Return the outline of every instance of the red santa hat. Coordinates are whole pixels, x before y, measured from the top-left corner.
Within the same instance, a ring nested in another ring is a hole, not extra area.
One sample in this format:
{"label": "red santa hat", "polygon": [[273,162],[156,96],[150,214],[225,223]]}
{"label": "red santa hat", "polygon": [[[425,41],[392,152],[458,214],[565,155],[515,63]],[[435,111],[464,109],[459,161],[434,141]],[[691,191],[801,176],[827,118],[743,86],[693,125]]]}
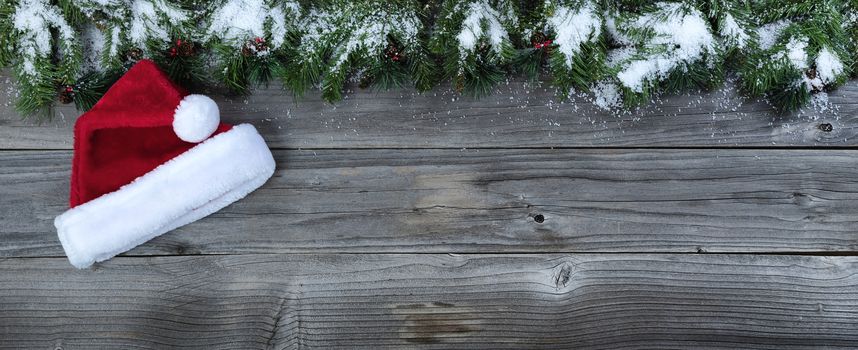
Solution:
{"label": "red santa hat", "polygon": [[61,243],[71,263],[80,269],[115,256],[164,233],[202,218],[242,198],[266,182],[273,174],[275,165],[271,152],[254,127],[248,124],[232,126],[220,122],[218,107],[214,101],[204,95],[189,95],[171,82],[153,62],[144,59],[132,67],[105,95],[93,108],[78,119],[75,125],[74,153],[71,180],[70,209],[57,217],[54,222]]}

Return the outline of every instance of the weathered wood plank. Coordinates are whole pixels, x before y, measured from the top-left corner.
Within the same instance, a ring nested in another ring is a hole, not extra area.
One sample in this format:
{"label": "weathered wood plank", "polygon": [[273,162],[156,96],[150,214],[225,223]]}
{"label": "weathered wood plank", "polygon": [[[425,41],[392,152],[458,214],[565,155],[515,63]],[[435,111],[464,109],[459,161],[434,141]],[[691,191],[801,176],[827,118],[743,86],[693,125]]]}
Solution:
{"label": "weathered wood plank", "polygon": [[[731,149],[705,150],[570,150],[523,149],[501,150],[291,150],[274,152],[279,167],[273,179],[249,197],[205,219],[133,249],[132,255],[312,252],[692,252],[854,252],[858,246],[858,179],[858,150],[753,150]],[[71,154],[67,151],[0,151],[0,257],[63,256],[51,222],[54,216],[65,210]]]}
{"label": "weathered wood plank", "polygon": [[368,255],[284,255],[116,258],[93,269],[77,271],[60,258],[0,259],[0,348],[54,349],[151,348],[187,347],[205,349],[268,348],[415,348],[460,349],[534,348],[557,349],[636,349],[741,348],[756,349],[854,348],[858,334],[858,257],[829,257],[720,255]]}
{"label": "weathered wood plank", "polygon": [[[561,102],[547,83],[531,83],[511,80],[493,95],[481,100],[466,98],[444,89],[421,95],[409,90],[382,92],[358,90],[349,94],[347,99],[335,105],[323,102],[318,93],[312,93],[296,102],[290,93],[274,85],[256,91],[248,98],[218,98],[225,121],[250,122],[257,126],[271,146],[278,148],[429,148],[492,147],[713,146],[857,146],[858,104],[858,82],[853,81],[830,95],[831,111],[811,111],[778,117],[766,103],[740,99],[732,85],[715,92],[666,97],[637,111],[619,114],[599,110],[585,97],[576,97],[571,101]],[[62,117],[38,126],[33,120],[21,121],[10,105],[11,94],[0,94],[0,149],[69,149],[72,145],[72,125],[78,113],[68,106],[60,107]]]}

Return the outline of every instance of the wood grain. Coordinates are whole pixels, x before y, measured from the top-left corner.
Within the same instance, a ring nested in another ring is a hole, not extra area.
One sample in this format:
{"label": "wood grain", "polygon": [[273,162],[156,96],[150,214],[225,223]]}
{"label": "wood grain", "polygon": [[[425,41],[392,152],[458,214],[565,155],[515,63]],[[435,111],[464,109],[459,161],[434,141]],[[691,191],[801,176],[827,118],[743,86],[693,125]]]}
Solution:
{"label": "wood grain", "polygon": [[61,349],[139,348],[152,349],[183,347],[204,349],[415,348],[454,349],[530,348],[535,349],[685,349],[732,348],[763,349],[853,348],[858,340],[858,257],[829,257],[720,255],[488,255],[408,254],[281,255],[117,258],[88,270],[75,271],[63,258],[0,259],[0,348]]}
{"label": "wood grain", "polygon": [[[273,152],[279,168],[272,180],[250,196],[202,220],[162,236],[129,252],[133,255],[317,252],[483,252],[855,252],[858,245],[858,176],[858,150],[746,150],[736,149],[606,150],[486,149],[482,150],[293,150]],[[51,219],[66,209],[71,154],[66,151],[7,151],[0,154],[0,257],[63,256]]]}
{"label": "wood grain", "polygon": [[[220,106],[224,120],[233,123],[248,122],[257,126],[273,148],[413,148],[538,147],[674,147],[683,146],[733,147],[742,146],[771,147],[812,146],[849,147],[858,145],[858,101],[858,82],[852,82],[830,94],[828,110],[810,109],[804,112],[779,116],[764,102],[741,99],[731,84],[717,91],[664,97],[634,111],[614,112],[600,110],[591,103],[589,97],[577,97],[562,102],[548,83],[513,80],[497,89],[495,94],[480,100],[460,96],[443,87],[425,94],[403,89],[382,92],[358,90],[349,93],[346,100],[333,105],[322,101],[318,93],[310,93],[304,98],[296,100],[276,83],[267,88],[259,88],[246,98],[214,95]],[[33,120],[23,120],[10,107],[14,93],[0,94],[0,149],[72,149],[72,125],[78,114],[71,106],[59,106],[60,115],[52,121],[39,124]]]}
{"label": "wood grain", "polygon": [[357,90],[337,105],[325,104],[315,92],[298,101],[274,85],[245,98],[216,96],[226,122],[255,124],[275,151],[279,171],[264,187],[212,216],[152,240],[119,257],[85,270],[74,270],[66,260],[51,223],[54,217],[66,209],[73,125],[78,113],[68,106],[59,106],[60,116],[49,122],[22,120],[10,107],[15,91],[7,85],[0,97],[0,349],[311,349],[524,349],[759,349],[854,348],[858,341],[858,148],[858,81],[831,93],[829,106],[778,117],[764,102],[741,100],[731,84],[715,92],[664,97],[636,111],[615,113],[598,110],[583,95],[561,103],[547,83],[511,80],[483,101],[463,98],[443,87],[423,95],[407,90],[380,92]]}

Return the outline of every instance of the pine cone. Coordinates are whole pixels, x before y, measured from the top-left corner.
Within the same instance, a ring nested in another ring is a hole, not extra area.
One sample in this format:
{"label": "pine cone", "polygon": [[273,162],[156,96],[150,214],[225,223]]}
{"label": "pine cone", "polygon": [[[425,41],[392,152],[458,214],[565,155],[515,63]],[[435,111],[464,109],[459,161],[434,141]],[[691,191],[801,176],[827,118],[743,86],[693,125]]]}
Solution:
{"label": "pine cone", "polygon": [[108,16],[104,12],[100,10],[96,10],[91,16],[91,18],[96,28],[102,31],[107,30],[108,24]]}
{"label": "pine cone", "polygon": [[58,101],[63,104],[68,104],[73,102],[74,100],[74,90],[73,86],[68,85],[61,87],[61,88],[58,94]]}
{"label": "pine cone", "polygon": [[387,46],[384,51],[385,56],[395,62],[403,61],[404,57],[401,48],[393,40],[389,40]]}
{"label": "pine cone", "polygon": [[243,56],[247,57],[254,56],[258,56],[261,54],[265,54],[269,49],[264,38],[257,37],[253,39],[249,39],[242,48],[241,52]]}
{"label": "pine cone", "polygon": [[178,55],[182,57],[190,57],[196,55],[196,48],[194,43],[190,41],[177,41],[177,47]]}
{"label": "pine cone", "polygon": [[143,58],[143,52],[141,49],[137,48],[133,48],[126,51],[125,55],[126,59],[126,62],[134,62],[138,61]]}
{"label": "pine cone", "polygon": [[549,54],[552,52],[553,48],[552,44],[553,42],[550,38],[550,36],[545,33],[541,32],[535,32],[532,36],[530,41],[533,48],[538,50],[541,49],[545,51],[545,52]]}
{"label": "pine cone", "polygon": [[541,32],[537,32],[532,35],[530,40],[531,46],[535,46],[543,42],[549,38],[545,35],[546,34]]}
{"label": "pine cone", "polygon": [[360,77],[358,86],[362,89],[366,89],[366,88],[370,87],[374,80],[369,74],[365,74]]}
{"label": "pine cone", "polygon": [[398,61],[402,60],[402,57],[399,51],[394,47],[389,47],[385,49],[385,56],[393,61]]}
{"label": "pine cone", "polygon": [[805,73],[806,76],[810,83],[809,84],[813,92],[823,91],[824,85],[821,80],[817,80],[817,72],[815,68],[809,68]]}

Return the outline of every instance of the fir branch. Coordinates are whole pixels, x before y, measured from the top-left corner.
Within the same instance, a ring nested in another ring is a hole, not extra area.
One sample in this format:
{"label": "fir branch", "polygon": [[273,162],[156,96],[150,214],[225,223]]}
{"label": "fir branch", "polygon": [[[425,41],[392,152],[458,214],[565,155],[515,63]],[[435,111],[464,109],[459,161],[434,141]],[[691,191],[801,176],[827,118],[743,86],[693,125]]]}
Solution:
{"label": "fir branch", "polygon": [[106,92],[109,87],[114,81],[118,79],[117,75],[109,73],[104,73],[91,71],[84,74],[78,79],[73,88],[74,92],[73,100],[77,109],[85,111],[91,109]]}
{"label": "fir branch", "polygon": [[649,100],[652,95],[664,89],[668,91],[676,91],[693,87],[710,88],[717,86],[723,79],[720,74],[723,60],[723,53],[716,45],[716,41],[707,17],[696,7],[687,3],[677,3],[659,2],[651,7],[643,6],[646,11],[636,15],[614,12],[609,14],[608,28],[613,44],[618,46],[609,55],[609,72],[623,87],[624,104],[629,106]]}
{"label": "fir branch", "polygon": [[516,33],[519,24],[518,9],[512,2],[503,0],[492,1],[486,0],[447,0],[442,4],[436,29],[430,42],[430,50],[444,58],[444,72],[448,78],[452,78],[456,89],[477,97],[488,95],[495,84],[502,81],[508,65],[516,58],[518,52],[514,49],[510,33]]}
{"label": "fir branch", "polygon": [[844,83],[850,74],[854,60],[853,56],[850,52],[849,36],[841,14],[842,6],[828,1],[795,0],[778,6],[771,2],[762,2],[754,8],[765,27],[766,45],[748,54],[748,60],[740,69],[743,91],[752,96],[767,96],[777,110],[788,111],[797,109],[809,102],[811,94],[830,90]]}
{"label": "fir branch", "polygon": [[374,0],[365,2],[331,1],[325,5],[314,8],[305,19],[299,45],[296,49],[297,57],[291,64],[295,72],[287,74],[287,84],[300,95],[311,84],[320,83],[324,99],[334,101],[341,99],[343,87],[349,77],[356,72],[362,72],[365,80],[370,82],[377,88],[389,88],[403,85],[408,79],[410,72],[419,75],[414,77],[415,84],[424,89],[428,88],[432,73],[425,62],[414,61],[426,59],[422,43],[419,39],[422,28],[421,16],[416,2],[411,0],[401,0],[387,1]]}
{"label": "fir branch", "polygon": [[[19,96],[16,101],[15,110],[23,116],[34,116],[40,120],[49,119],[53,116],[53,105],[56,100],[58,91],[53,78],[49,73],[34,77],[26,74],[16,73],[16,81],[20,82],[25,81],[27,83],[19,83]],[[40,68],[48,70],[50,68]]]}
{"label": "fir branch", "polygon": [[147,44],[147,50],[153,53],[152,59],[157,63],[174,82],[191,90],[199,89],[204,86],[209,85],[210,77],[206,66],[201,55],[200,49],[198,44],[183,38],[172,39],[172,43],[165,47],[161,41],[157,39],[150,40]]}
{"label": "fir branch", "polygon": [[555,84],[565,96],[571,88],[587,90],[590,83],[604,78],[606,70],[606,46],[602,30],[603,24],[600,8],[593,2],[589,1],[576,2],[566,1],[559,5],[551,4],[545,7],[549,16],[546,21],[547,31],[553,34],[553,41],[533,43],[536,49],[545,49],[546,44],[551,49],[550,58],[550,65]]}
{"label": "fir branch", "polygon": [[253,86],[268,83],[279,69],[281,61],[285,59],[285,44],[295,42],[291,39],[296,31],[296,19],[301,13],[300,5],[294,1],[276,2],[248,2],[241,0],[227,0],[210,9],[211,14],[203,36],[215,57],[215,76],[232,91],[241,94],[248,94]]}
{"label": "fir branch", "polygon": [[[51,118],[52,105],[58,94],[58,84],[74,79],[80,65],[81,55],[80,46],[73,30],[59,8],[43,0],[23,0],[16,4],[10,18],[12,25],[11,36],[6,40],[13,40],[18,54],[13,58],[15,75],[20,89],[20,95],[15,108],[24,115],[36,115],[41,118]],[[54,56],[54,47],[58,47],[58,57]]]}
{"label": "fir branch", "polygon": [[16,32],[12,23],[15,10],[15,4],[10,0],[2,0],[0,3],[0,67],[8,67],[13,61],[13,59],[16,55]]}

